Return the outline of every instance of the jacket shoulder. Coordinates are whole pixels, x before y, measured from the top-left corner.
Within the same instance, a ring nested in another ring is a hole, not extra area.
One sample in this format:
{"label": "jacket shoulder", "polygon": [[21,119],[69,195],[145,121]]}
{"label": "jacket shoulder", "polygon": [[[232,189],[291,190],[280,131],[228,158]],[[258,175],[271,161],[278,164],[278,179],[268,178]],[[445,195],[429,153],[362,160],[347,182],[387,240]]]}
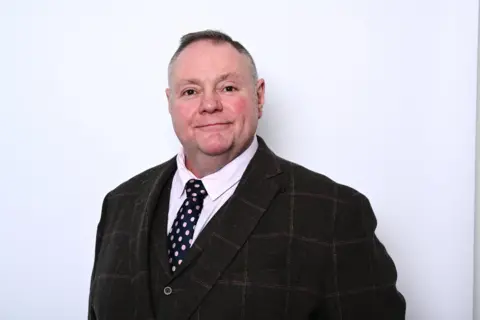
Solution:
{"label": "jacket shoulder", "polygon": [[115,187],[108,193],[109,196],[113,196],[127,194],[135,194],[141,192],[144,188],[142,187],[147,187],[154,183],[157,177],[174,164],[176,158],[172,158],[172,159],[143,171],[126,180]]}
{"label": "jacket shoulder", "polygon": [[289,182],[288,183],[290,192],[301,194],[308,194],[338,198],[340,200],[347,200],[353,197],[365,197],[362,193],[350,186],[338,182],[325,174],[314,171],[300,164],[281,158],[279,158],[280,163],[283,170],[287,174]]}

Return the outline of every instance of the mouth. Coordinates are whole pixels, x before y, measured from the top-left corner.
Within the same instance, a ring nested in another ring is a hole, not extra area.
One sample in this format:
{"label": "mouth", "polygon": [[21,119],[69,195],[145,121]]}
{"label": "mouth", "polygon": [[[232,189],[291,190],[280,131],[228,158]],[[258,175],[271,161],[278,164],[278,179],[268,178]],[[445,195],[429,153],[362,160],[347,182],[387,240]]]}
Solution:
{"label": "mouth", "polygon": [[208,124],[196,126],[196,129],[205,130],[209,130],[207,131],[214,130],[221,130],[226,128],[232,123],[210,123],[212,124]]}

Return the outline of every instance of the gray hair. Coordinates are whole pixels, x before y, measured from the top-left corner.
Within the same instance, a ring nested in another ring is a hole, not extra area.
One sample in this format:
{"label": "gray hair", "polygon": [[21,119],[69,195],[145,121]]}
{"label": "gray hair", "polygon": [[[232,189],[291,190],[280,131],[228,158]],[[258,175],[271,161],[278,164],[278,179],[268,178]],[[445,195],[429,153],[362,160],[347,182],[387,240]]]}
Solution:
{"label": "gray hair", "polygon": [[233,46],[239,53],[243,54],[249,58],[251,64],[251,68],[252,76],[254,83],[258,80],[258,74],[256,66],[253,58],[246,48],[239,42],[234,40],[228,35],[222,32],[214,30],[204,30],[202,31],[194,32],[186,34],[181,37],[179,46],[175,52],[170,60],[168,67],[168,75],[169,83],[171,75],[173,64],[176,60],[180,54],[186,47],[195,42],[205,40],[211,41],[215,44],[227,43]]}

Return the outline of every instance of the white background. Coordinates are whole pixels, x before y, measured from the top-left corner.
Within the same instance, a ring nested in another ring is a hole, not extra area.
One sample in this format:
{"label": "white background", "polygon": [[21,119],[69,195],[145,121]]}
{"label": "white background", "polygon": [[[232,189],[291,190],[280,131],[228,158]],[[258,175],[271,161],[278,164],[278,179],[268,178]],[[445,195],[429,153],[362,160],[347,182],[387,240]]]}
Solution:
{"label": "white background", "polygon": [[172,157],[179,148],[172,130],[164,94],[167,63],[183,33],[208,28],[221,29],[242,42],[255,57],[261,76],[266,79],[267,103],[259,132],[278,154],[353,187],[369,196],[379,221],[378,234],[395,261],[399,272],[398,288],[407,298],[407,320],[466,320],[472,318],[473,292],[474,184],[478,2],[471,0],[459,0],[235,1],[74,1],[20,0],[0,3],[0,253],[0,319],[85,319],[95,233],[104,194],[130,176]]}

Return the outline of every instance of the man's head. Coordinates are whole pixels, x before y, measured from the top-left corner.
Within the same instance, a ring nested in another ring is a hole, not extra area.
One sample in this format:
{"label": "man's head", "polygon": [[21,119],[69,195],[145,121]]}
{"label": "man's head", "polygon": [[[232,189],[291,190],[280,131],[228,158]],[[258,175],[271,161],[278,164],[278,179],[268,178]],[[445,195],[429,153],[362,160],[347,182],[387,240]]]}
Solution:
{"label": "man's head", "polygon": [[230,161],[246,148],[252,140],[256,132],[258,121],[262,114],[262,107],[264,103],[264,80],[258,78],[254,60],[248,52],[240,43],[233,40],[226,34],[215,31],[209,30],[188,34],[181,38],[180,45],[170,61],[169,68],[169,87],[166,91],[174,129],[188,156],[193,158],[218,157],[226,157]]}

